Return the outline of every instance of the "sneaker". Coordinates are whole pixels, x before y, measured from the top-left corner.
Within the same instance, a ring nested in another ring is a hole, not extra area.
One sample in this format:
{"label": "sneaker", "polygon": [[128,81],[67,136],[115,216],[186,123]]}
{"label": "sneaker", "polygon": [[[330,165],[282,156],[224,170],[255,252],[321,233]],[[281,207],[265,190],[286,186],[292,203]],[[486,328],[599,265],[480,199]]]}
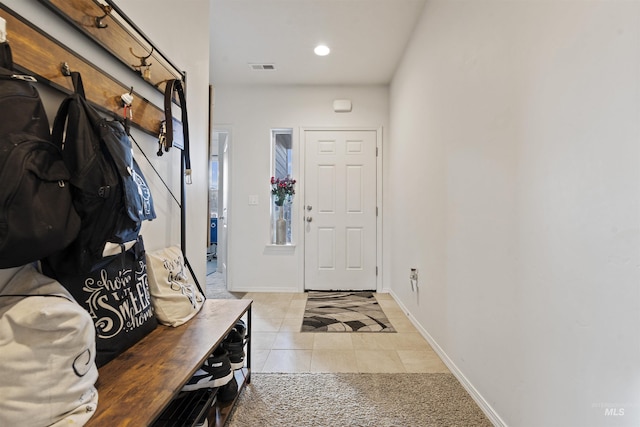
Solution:
{"label": "sneaker", "polygon": [[234,376],[230,382],[218,389],[217,396],[218,401],[222,403],[226,403],[230,402],[234,400],[238,393],[238,385],[237,381]]}
{"label": "sneaker", "polygon": [[182,391],[191,391],[203,388],[213,388],[220,387],[227,384],[233,377],[233,373],[227,351],[222,346],[218,346],[199,369],[182,389]]}
{"label": "sneaker", "polygon": [[233,377],[233,373],[231,369],[231,365],[228,351],[221,345],[219,345],[203,364],[209,367],[214,371],[214,383],[212,387],[220,387],[228,383]]}
{"label": "sneaker", "polygon": [[236,323],[233,329],[234,329],[239,333],[243,340],[245,339],[246,334],[246,330],[247,330],[245,322],[241,319],[239,319]]}
{"label": "sneaker", "polygon": [[244,348],[244,341],[243,337],[236,329],[232,329],[228,335],[222,343],[222,347],[228,352],[231,366],[231,369],[235,370],[240,369],[244,366],[245,353]]}

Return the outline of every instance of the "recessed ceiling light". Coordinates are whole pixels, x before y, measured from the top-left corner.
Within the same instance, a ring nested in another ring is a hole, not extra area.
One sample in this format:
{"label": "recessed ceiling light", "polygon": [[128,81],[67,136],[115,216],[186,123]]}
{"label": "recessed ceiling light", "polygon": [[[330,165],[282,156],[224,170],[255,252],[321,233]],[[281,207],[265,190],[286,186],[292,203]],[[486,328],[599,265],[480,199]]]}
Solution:
{"label": "recessed ceiling light", "polygon": [[315,47],[314,52],[316,55],[321,56],[325,56],[329,54],[330,52],[330,48],[325,45],[319,45]]}

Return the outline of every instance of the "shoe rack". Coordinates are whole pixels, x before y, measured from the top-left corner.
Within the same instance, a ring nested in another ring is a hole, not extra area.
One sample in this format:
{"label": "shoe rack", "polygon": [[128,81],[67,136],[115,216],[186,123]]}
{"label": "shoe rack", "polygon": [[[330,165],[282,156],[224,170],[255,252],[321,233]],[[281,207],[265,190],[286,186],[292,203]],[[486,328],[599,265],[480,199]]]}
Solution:
{"label": "shoe rack", "polygon": [[[212,407],[204,406],[210,426],[222,427],[233,409],[244,386],[251,382],[251,300],[217,300],[207,299],[199,313],[186,324],[174,328],[161,325],[125,352],[99,369],[99,378],[96,386],[99,397],[98,410],[85,426],[90,427],[108,427],[124,425],[139,426],[152,426],[163,412],[180,394],[182,388],[231,330],[239,319],[244,319],[247,326],[245,367],[234,372],[238,383],[238,393],[233,401],[225,404],[216,404]],[[179,425],[196,426],[195,421]]]}

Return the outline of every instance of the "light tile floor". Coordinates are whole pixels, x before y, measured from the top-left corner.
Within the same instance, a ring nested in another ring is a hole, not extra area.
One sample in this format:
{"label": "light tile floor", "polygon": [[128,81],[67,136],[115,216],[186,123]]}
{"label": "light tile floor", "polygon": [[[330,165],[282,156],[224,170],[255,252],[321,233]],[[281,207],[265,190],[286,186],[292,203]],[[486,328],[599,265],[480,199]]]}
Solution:
{"label": "light tile floor", "polygon": [[448,369],[416,329],[389,294],[376,294],[376,299],[398,333],[320,333],[300,332],[307,297],[307,293],[248,293],[243,297],[252,299],[252,344],[251,367],[254,372],[300,373],[313,372],[394,373],[398,372],[419,373],[449,373]]}

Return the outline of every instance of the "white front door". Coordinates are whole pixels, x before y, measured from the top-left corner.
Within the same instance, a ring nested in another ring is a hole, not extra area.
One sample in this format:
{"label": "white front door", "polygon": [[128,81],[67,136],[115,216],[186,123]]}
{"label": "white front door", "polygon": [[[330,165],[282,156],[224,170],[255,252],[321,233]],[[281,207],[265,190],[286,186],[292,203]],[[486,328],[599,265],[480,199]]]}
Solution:
{"label": "white front door", "polygon": [[376,147],[377,131],[333,130],[304,130],[305,151],[304,206],[304,216],[305,290],[376,290]]}

